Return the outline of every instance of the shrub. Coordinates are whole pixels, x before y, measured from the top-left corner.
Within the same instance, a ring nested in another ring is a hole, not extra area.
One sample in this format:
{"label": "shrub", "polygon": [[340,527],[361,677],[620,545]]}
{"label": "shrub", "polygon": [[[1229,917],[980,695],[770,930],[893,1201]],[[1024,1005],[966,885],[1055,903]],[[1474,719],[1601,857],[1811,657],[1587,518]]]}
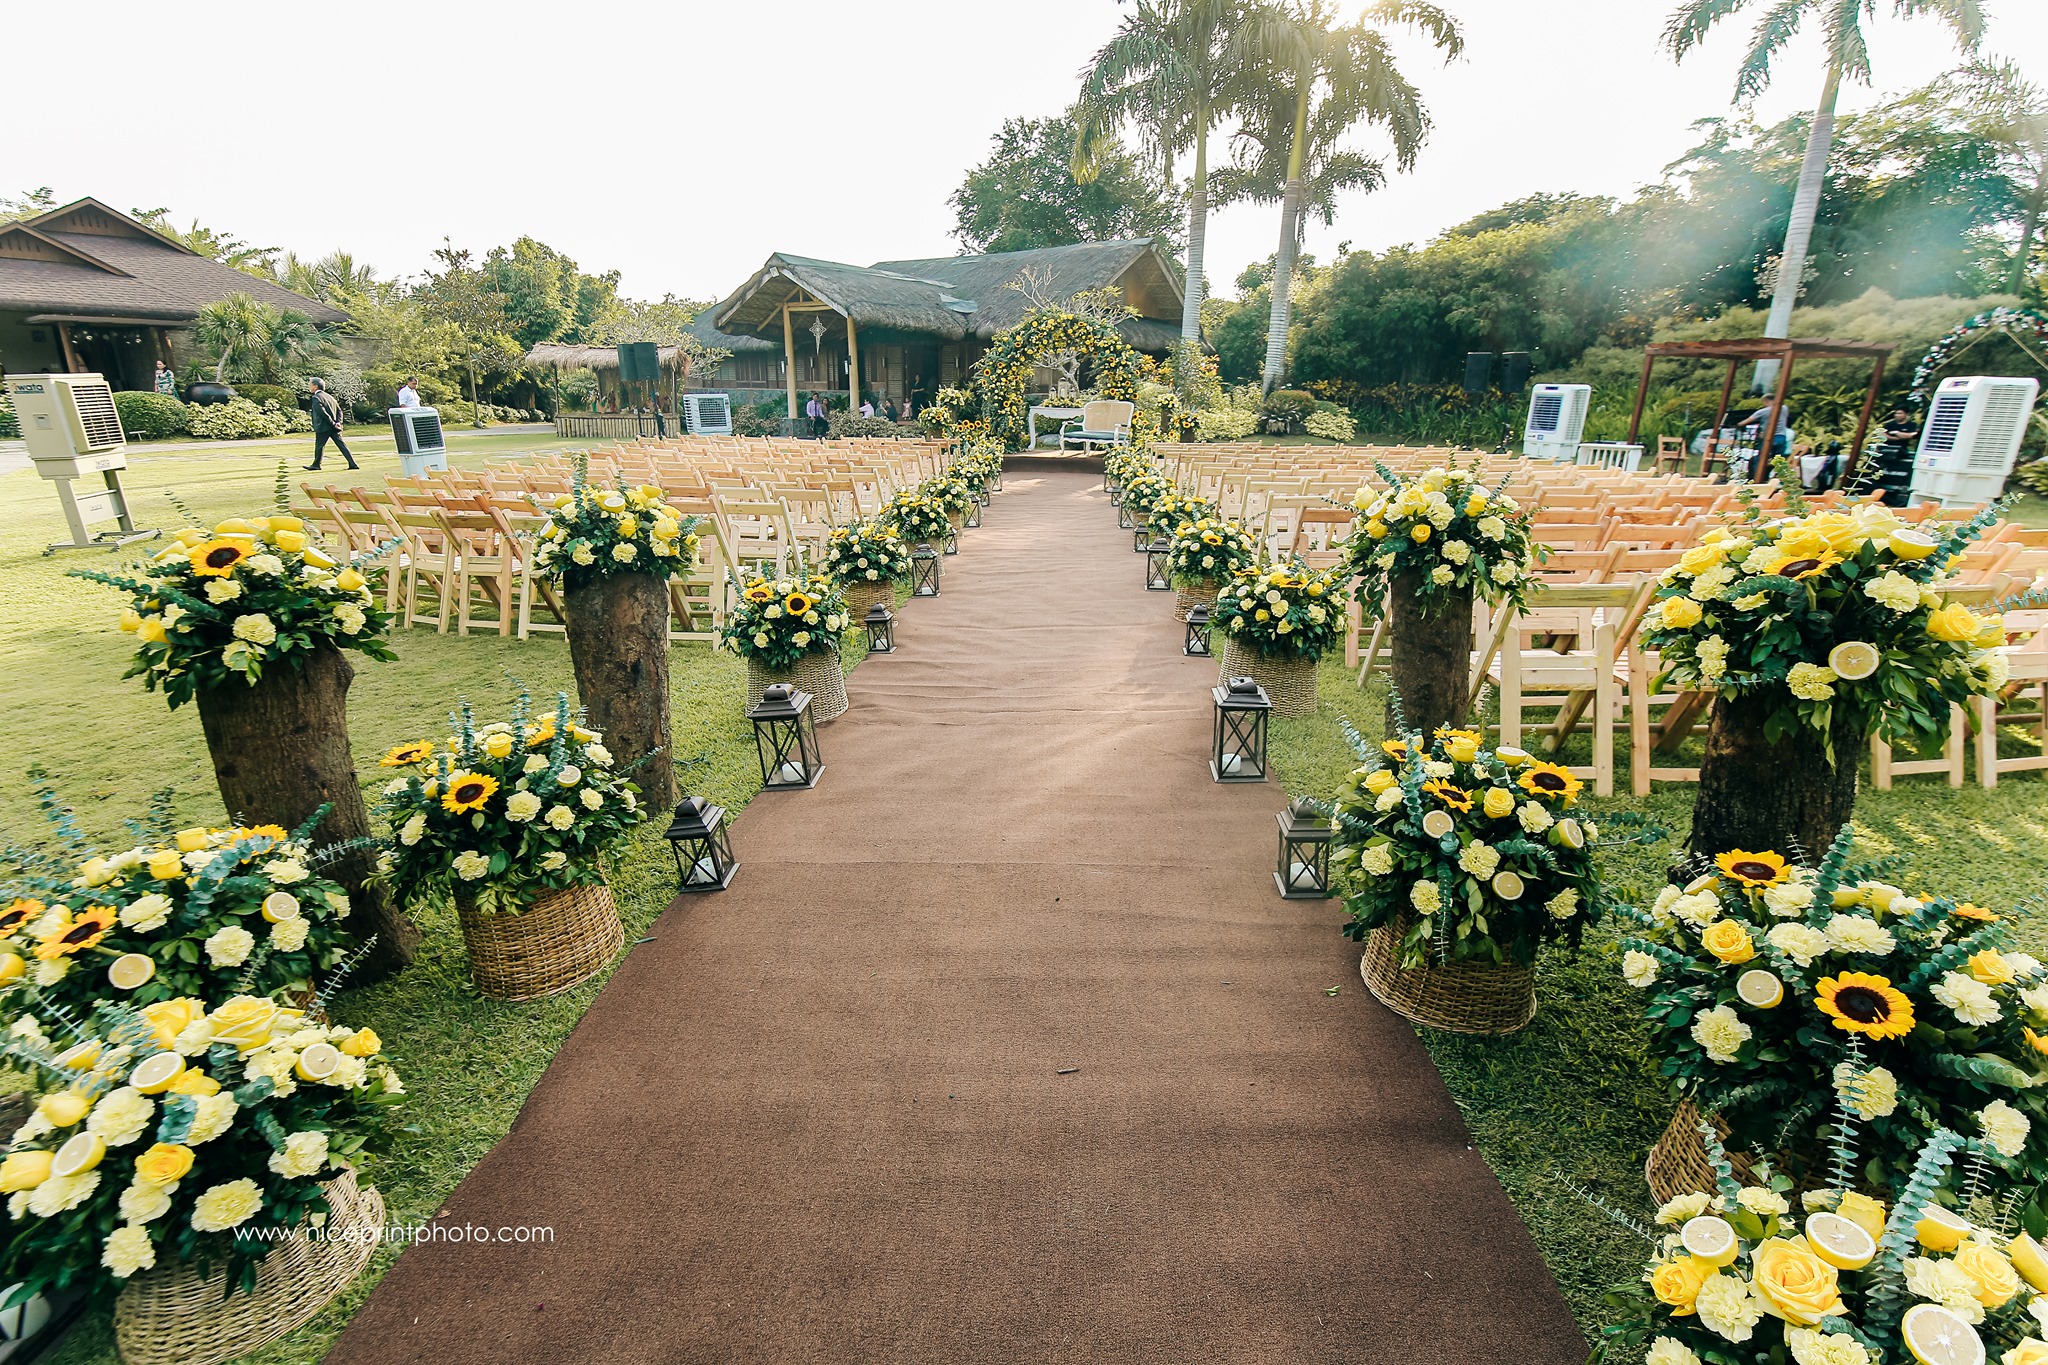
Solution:
{"label": "shrub", "polygon": [[2012,476],[2008,491],[2023,490],[2038,496],[2048,497],[2048,458],[2019,466]]}
{"label": "shrub", "polygon": [[[317,376],[322,379],[327,389],[342,404],[344,411],[354,417],[369,408],[369,390],[365,372],[351,361],[336,360],[327,363]],[[381,412],[370,415],[369,421],[381,418]]]}
{"label": "shrub", "polygon": [[118,392],[112,395],[124,432],[130,439],[157,440],[184,435],[188,430],[188,411],[185,405],[173,396],[149,392]]}
{"label": "shrub", "polygon": [[1280,389],[1267,395],[1261,407],[1262,420],[1266,430],[1280,434],[1299,434],[1304,428],[1305,421],[1315,410],[1316,397],[1306,391]]}
{"label": "shrub", "polygon": [[240,396],[259,406],[275,402],[282,410],[299,406],[300,393],[282,385],[259,383],[238,383],[235,387]]}
{"label": "shrub", "polygon": [[293,428],[290,418],[280,409],[260,407],[245,397],[238,396],[225,403],[192,407],[188,409],[187,425],[191,435],[207,440],[241,440],[285,435]]}
{"label": "shrub", "polygon": [[1257,413],[1231,407],[1204,409],[1194,414],[1199,439],[1203,441],[1238,441],[1250,436],[1257,428],[1259,420]]}
{"label": "shrub", "polygon": [[768,436],[781,434],[786,414],[786,402],[782,400],[768,400],[756,404],[735,406],[731,411],[734,434],[740,436]]}
{"label": "shrub", "polygon": [[0,439],[18,439],[21,434],[10,396],[4,389],[0,389]]}
{"label": "shrub", "polygon": [[895,437],[902,434],[902,427],[881,417],[863,418],[856,413],[836,412],[828,422],[828,436],[833,439],[854,438]]}
{"label": "shrub", "polygon": [[1318,408],[1304,420],[1304,430],[1311,435],[1338,442],[1349,442],[1356,438],[1356,423],[1350,415],[1332,406]]}

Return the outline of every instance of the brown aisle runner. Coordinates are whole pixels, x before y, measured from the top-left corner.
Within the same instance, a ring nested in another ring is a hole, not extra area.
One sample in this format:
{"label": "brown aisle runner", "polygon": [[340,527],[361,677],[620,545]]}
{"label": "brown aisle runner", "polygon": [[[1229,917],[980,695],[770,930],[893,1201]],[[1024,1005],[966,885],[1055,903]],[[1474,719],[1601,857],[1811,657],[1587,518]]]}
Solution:
{"label": "brown aisle runner", "polygon": [[614,977],[560,1052],[511,1131],[448,1199],[445,1224],[553,1229],[547,1244],[421,1244],[406,1251],[341,1338],[329,1362],[1298,1362],[1577,1365],[1586,1349],[1544,1264],[1411,1030],[1365,995],[1334,904],[1281,901],[1271,878],[1279,787],[1218,787],[1206,771],[1213,663],[1182,658],[1167,595],[1142,590],[1143,567],[1091,474],[1019,471],[946,570],[943,595],[903,610],[898,655],[868,660],[851,679],[852,712],[822,732],[826,771],[815,791],[761,795],[737,823],[735,885],[673,906]]}

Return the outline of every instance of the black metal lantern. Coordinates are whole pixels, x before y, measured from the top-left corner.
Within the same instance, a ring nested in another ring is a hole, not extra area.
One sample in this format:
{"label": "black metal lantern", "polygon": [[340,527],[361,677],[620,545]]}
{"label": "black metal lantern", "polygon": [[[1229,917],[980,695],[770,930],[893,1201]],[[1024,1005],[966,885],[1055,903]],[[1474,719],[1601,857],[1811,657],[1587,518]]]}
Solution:
{"label": "black metal lantern", "polygon": [[958,533],[949,527],[943,545],[943,554],[947,556],[957,555],[959,551]]}
{"label": "black metal lantern", "polygon": [[1330,895],[1329,858],[1334,829],[1315,802],[1306,798],[1298,798],[1276,817],[1279,828],[1279,848],[1275,879],[1284,899],[1323,899]]}
{"label": "black metal lantern", "polygon": [[1212,612],[1208,604],[1197,603],[1190,608],[1186,621],[1186,636],[1183,649],[1184,655],[1190,657],[1211,657],[1210,632]]}
{"label": "black metal lantern", "polygon": [[913,597],[934,597],[940,595],[941,566],[939,553],[928,546],[920,546],[912,553],[912,575]]}
{"label": "black metal lantern", "polygon": [[893,640],[893,614],[886,605],[876,603],[865,615],[863,623],[867,633],[869,652],[881,654],[893,653],[895,648]]}
{"label": "black metal lantern", "polygon": [[1236,677],[1212,690],[1215,712],[1211,767],[1214,780],[1220,783],[1242,782],[1262,783],[1267,777],[1267,721],[1273,705],[1264,690],[1250,677]]}
{"label": "black metal lantern", "polygon": [[765,790],[805,789],[815,785],[823,768],[815,723],[810,710],[812,696],[783,684],[772,684],[765,689],[761,700],[746,713],[752,723]]}
{"label": "black metal lantern", "polygon": [[1109,481],[1106,475],[1105,482],[1105,490],[1108,494],[1112,507],[1121,507],[1123,492],[1121,484]]}
{"label": "black metal lantern", "polygon": [[1171,591],[1171,542],[1162,538],[1151,541],[1146,548],[1146,589],[1158,591]]}
{"label": "black metal lantern", "polygon": [[1119,510],[1118,526],[1122,529],[1134,529],[1133,511],[1119,496],[1113,495],[1113,503]]}
{"label": "black metal lantern", "polygon": [[978,498],[969,503],[964,513],[963,524],[963,529],[977,529],[981,524],[980,508],[985,504]]}
{"label": "black metal lantern", "polygon": [[993,487],[985,484],[980,491],[978,497],[979,505],[984,508],[989,507],[991,502],[991,493],[999,488],[1000,481],[998,476]]}
{"label": "black metal lantern", "polygon": [[1153,543],[1154,535],[1148,518],[1141,520],[1134,520],[1133,530],[1134,536],[1133,548],[1135,553],[1146,553]]}
{"label": "black metal lantern", "polygon": [[694,893],[722,890],[728,886],[737,870],[724,824],[725,809],[709,804],[699,797],[685,797],[678,806],[666,836],[675,857],[680,891]]}
{"label": "black metal lantern", "polygon": [[1003,491],[1003,474],[1002,469],[999,464],[993,474],[992,481],[985,490],[983,500],[986,506],[989,493],[999,493]]}

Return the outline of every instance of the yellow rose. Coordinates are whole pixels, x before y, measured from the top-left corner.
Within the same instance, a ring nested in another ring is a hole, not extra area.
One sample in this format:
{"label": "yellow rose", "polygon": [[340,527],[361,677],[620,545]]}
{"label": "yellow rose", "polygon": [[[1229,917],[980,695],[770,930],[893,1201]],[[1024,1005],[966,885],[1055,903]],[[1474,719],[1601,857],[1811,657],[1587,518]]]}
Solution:
{"label": "yellow rose", "polygon": [[366,1028],[359,1030],[351,1037],[340,1045],[340,1050],[351,1057],[364,1058],[376,1055],[381,1050],[381,1039],[373,1030]]}
{"label": "yellow rose", "polygon": [[1971,976],[1981,983],[1988,985],[2000,985],[2012,983],[2016,978],[2016,973],[2007,963],[2001,953],[1994,949],[1986,949],[1969,957],[1966,966]]}
{"label": "yellow rose", "polygon": [[308,543],[304,532],[292,530],[278,530],[273,532],[272,539],[278,548],[285,551],[295,553],[303,551]]}
{"label": "yellow rose", "polygon": [[2019,1276],[2006,1256],[1988,1243],[1972,1242],[1959,1249],[1954,1258],[1955,1264],[1975,1281],[1978,1287],[1977,1300],[1989,1309],[2002,1306],[2019,1291]]}
{"label": "yellow rose", "polygon": [[1367,777],[1365,784],[1366,789],[1376,794],[1383,792],[1394,785],[1396,780],[1392,771],[1387,769],[1377,769]]}
{"label": "yellow rose", "polygon": [[185,868],[181,857],[174,851],[165,851],[150,858],[147,865],[151,876],[158,880],[172,880],[182,878],[185,874]]}
{"label": "yellow rose", "polygon": [[336,577],[336,587],[343,591],[353,592],[361,589],[367,584],[363,575],[353,568],[346,568]]}
{"label": "yellow rose", "polygon": [[245,1051],[255,1048],[269,1039],[279,1011],[274,1002],[254,996],[237,996],[209,1014],[215,1042],[231,1044]]}
{"label": "yellow rose", "polygon": [[207,848],[209,840],[209,831],[204,828],[196,827],[176,832],[174,837],[176,847],[180,853],[191,853]]}
{"label": "yellow rose", "polygon": [[37,1112],[55,1128],[64,1128],[72,1126],[83,1120],[92,1107],[92,1099],[74,1090],[66,1090],[53,1093],[44,1097],[37,1106]]}
{"label": "yellow rose", "polygon": [[1882,1237],[1887,1216],[1887,1208],[1884,1203],[1859,1192],[1850,1191],[1844,1194],[1835,1210],[1842,1216],[1857,1224],[1875,1240]]}
{"label": "yellow rose", "polygon": [[1720,563],[1723,556],[1723,548],[1718,544],[1701,544],[1685,551],[1680,558],[1679,567],[1684,573],[1696,575]]}
{"label": "yellow rose", "polygon": [[1370,538],[1377,540],[1384,538],[1387,534],[1387,528],[1382,521],[1376,520],[1369,521],[1365,529]]}
{"label": "yellow rose", "polygon": [[1688,629],[1700,622],[1703,613],[1700,604],[1689,597],[1682,596],[1664,599],[1660,607],[1660,618],[1664,627],[1675,629]]}
{"label": "yellow rose", "polygon": [[1838,1289],[1838,1271],[1815,1255],[1803,1242],[1773,1237],[1757,1247],[1752,1256],[1754,1290],[1769,1312],[1795,1325],[1811,1327],[1823,1319],[1846,1312]]}
{"label": "yellow rose", "polygon": [[9,1153],[0,1164],[0,1193],[8,1194],[33,1189],[49,1177],[53,1156],[53,1152],[40,1150],[21,1150]]}
{"label": "yellow rose", "polygon": [[1482,808],[1487,817],[1501,820],[1513,812],[1517,803],[1514,794],[1506,788],[1492,787],[1484,793]]}
{"label": "yellow rose", "polygon": [[1454,762],[1469,764],[1476,760],[1479,746],[1477,740],[1465,737],[1459,737],[1446,742],[1446,754]]}
{"label": "yellow rose", "polygon": [[514,743],[513,737],[508,733],[500,732],[491,734],[484,740],[483,747],[486,753],[493,759],[503,759],[509,756],[512,751]]}
{"label": "yellow rose", "polygon": [[136,1178],[147,1183],[161,1186],[180,1180],[192,1167],[195,1154],[191,1148],[183,1145],[158,1142],[137,1157],[135,1165]]}
{"label": "yellow rose", "polygon": [[1690,1256],[1680,1256],[1673,1260],[1653,1266],[1648,1276],[1653,1292],[1659,1301],[1672,1309],[1674,1317],[1693,1314],[1695,1297],[1710,1270]]}
{"label": "yellow rose", "polygon": [[2048,1341],[2032,1337],[2021,1340],[2016,1346],[1999,1357],[2001,1365],[2048,1365]]}
{"label": "yellow rose", "polygon": [[169,1093],[184,1094],[202,1098],[209,1097],[220,1092],[222,1085],[197,1067],[187,1067],[169,1087]]}
{"label": "yellow rose", "polygon": [[1734,965],[1750,961],[1755,955],[1753,940],[1745,927],[1734,919],[1719,919],[1709,926],[1702,936],[1702,946],[1724,963]]}
{"label": "yellow rose", "polygon": [[1418,543],[1425,542],[1430,538],[1433,528],[1429,522],[1418,522],[1410,531],[1411,539]]}
{"label": "yellow rose", "polygon": [[126,633],[135,633],[139,628],[143,618],[131,607],[123,607],[119,616],[119,628]]}
{"label": "yellow rose", "polygon": [[204,1015],[204,1003],[189,996],[155,1003],[142,1007],[141,1014],[154,1028],[160,1048],[167,1050],[174,1047],[177,1036],[195,1020]]}
{"label": "yellow rose", "polygon": [[1928,634],[1936,639],[1951,642],[1972,642],[1982,629],[1983,623],[1965,606],[1949,603],[1930,612],[1927,623]]}

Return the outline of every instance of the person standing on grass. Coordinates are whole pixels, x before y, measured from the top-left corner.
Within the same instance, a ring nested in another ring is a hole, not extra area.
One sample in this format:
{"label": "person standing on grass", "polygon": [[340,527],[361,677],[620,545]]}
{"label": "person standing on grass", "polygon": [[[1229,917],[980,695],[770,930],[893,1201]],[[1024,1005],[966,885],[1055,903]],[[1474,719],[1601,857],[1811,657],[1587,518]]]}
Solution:
{"label": "person standing on grass", "polygon": [[339,401],[326,391],[323,380],[315,378],[308,381],[313,398],[310,405],[315,441],[314,463],[305,467],[308,471],[318,471],[321,467],[325,444],[331,439],[347,461],[348,469],[355,470],[359,468],[343,438],[344,417]]}
{"label": "person standing on grass", "polygon": [[174,397],[176,393],[176,380],[174,371],[161,360],[155,362],[154,381],[154,391],[159,394]]}
{"label": "person standing on grass", "polygon": [[421,406],[415,379],[409,377],[402,382],[397,392],[397,406],[401,409],[417,408]]}

